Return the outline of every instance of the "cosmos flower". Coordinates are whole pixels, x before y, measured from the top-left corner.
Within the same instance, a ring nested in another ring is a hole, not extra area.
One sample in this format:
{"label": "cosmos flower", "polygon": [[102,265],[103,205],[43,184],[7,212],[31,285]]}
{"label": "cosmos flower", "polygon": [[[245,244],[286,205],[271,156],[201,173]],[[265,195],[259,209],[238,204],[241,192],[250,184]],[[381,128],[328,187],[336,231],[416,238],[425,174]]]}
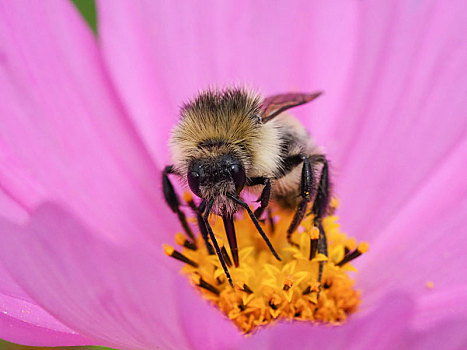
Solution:
{"label": "cosmos flower", "polygon": [[[94,344],[133,349],[305,348],[311,346],[330,348],[433,348],[458,349],[467,346],[467,231],[467,178],[466,174],[467,138],[467,3],[463,1],[405,1],[188,2],[116,1],[99,3],[99,39],[95,38],[71,5],[64,1],[12,1],[0,3],[0,262],[0,338],[29,345],[75,345]],[[276,92],[325,90],[325,96],[311,106],[294,111],[326,151],[333,165],[335,190],[340,199],[339,213],[344,230],[359,239],[370,241],[371,251],[357,262],[357,286],[362,292],[361,308],[343,326],[327,327],[292,323],[276,324],[246,338],[224,317],[201,298],[178,272],[179,264],[166,258],[161,250],[162,243],[171,242],[180,225],[163,202],[160,186],[161,168],[170,162],[166,144],[170,127],[175,123],[180,103],[208,85],[247,84],[267,95]]]}

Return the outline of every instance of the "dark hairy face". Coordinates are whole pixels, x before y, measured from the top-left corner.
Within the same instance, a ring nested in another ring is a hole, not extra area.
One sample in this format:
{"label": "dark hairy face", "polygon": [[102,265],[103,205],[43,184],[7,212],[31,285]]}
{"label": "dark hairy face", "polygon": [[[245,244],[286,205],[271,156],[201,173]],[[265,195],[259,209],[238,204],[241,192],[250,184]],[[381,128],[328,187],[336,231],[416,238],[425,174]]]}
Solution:
{"label": "dark hairy face", "polygon": [[192,192],[201,198],[206,197],[206,193],[210,198],[216,195],[225,195],[234,192],[238,195],[244,187],[246,180],[246,176],[244,168],[240,160],[233,155],[227,154],[218,157],[202,159],[193,159],[190,163],[187,176],[189,186]]}

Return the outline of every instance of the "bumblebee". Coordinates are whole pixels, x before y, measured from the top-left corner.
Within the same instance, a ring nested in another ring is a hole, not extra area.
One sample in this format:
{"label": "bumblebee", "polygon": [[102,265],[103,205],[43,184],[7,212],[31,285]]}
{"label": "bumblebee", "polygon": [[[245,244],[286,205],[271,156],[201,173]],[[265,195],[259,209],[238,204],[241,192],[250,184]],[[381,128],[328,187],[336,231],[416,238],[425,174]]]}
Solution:
{"label": "bumblebee", "polygon": [[[296,211],[287,231],[287,239],[292,245],[291,237],[310,208],[309,213],[314,215],[315,226],[319,228],[319,239],[312,241],[310,258],[318,252],[327,255],[327,245],[321,222],[329,209],[330,192],[329,169],[325,155],[321,153],[305,128],[297,119],[283,112],[289,109],[309,102],[320,96],[322,92],[280,94],[264,98],[240,88],[231,88],[222,90],[210,90],[203,92],[182,107],[180,120],[172,130],[170,142],[173,164],[165,168],[162,181],[165,200],[173,212],[177,214],[187,234],[194,239],[193,234],[180,207],[180,201],[169,178],[170,173],[179,177],[201,201],[199,206],[193,205],[197,215],[199,229],[210,254],[216,253],[231,285],[232,281],[224,258],[208,220],[211,213],[222,217],[234,264],[239,267],[238,249],[233,217],[238,210],[246,210],[253,223],[275,257],[280,259],[259,222],[271,200],[281,207]],[[258,195],[258,206],[254,212],[240,196],[245,189]]]}

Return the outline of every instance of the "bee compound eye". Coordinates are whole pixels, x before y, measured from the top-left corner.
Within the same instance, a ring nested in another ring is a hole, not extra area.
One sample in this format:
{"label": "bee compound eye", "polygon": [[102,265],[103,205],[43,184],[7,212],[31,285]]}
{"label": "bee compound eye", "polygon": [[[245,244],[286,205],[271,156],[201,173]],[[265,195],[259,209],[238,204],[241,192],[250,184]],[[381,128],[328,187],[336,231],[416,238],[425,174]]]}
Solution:
{"label": "bee compound eye", "polygon": [[243,167],[237,164],[234,164],[229,167],[229,171],[234,182],[237,193],[239,193],[243,188],[245,184],[246,180],[246,176]]}
{"label": "bee compound eye", "polygon": [[201,194],[199,186],[200,184],[200,175],[198,172],[192,171],[190,172],[189,172],[187,176],[188,184],[192,192],[199,197],[201,197]]}

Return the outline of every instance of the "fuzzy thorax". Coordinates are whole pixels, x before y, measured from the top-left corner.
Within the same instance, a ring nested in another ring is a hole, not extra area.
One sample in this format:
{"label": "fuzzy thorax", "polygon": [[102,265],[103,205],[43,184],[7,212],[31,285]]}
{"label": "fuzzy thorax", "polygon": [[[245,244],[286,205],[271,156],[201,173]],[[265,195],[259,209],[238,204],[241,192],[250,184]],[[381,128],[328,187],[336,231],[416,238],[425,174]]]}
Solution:
{"label": "fuzzy thorax", "polygon": [[280,163],[280,152],[279,131],[272,122],[263,124],[259,116],[261,100],[256,96],[241,89],[231,89],[223,91],[207,91],[201,94],[194,100],[183,107],[180,120],[172,131],[170,142],[170,146],[175,169],[182,177],[186,177],[190,162],[194,159],[202,159],[208,161],[227,154],[237,157],[242,162],[248,177],[257,176],[272,176]]}

